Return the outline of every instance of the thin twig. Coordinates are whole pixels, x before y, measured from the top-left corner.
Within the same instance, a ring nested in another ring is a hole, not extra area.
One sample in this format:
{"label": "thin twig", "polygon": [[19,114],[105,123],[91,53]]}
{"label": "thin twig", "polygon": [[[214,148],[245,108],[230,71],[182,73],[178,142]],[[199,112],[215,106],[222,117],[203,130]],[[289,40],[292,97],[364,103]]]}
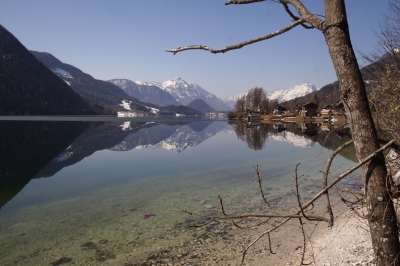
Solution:
{"label": "thin twig", "polygon": [[304,218],[311,221],[324,221],[329,223],[330,221],[326,218],[322,216],[317,216],[317,218],[314,217],[312,218],[309,216],[305,214],[305,208],[302,207],[300,197],[298,180],[297,169],[300,164],[301,163],[297,163],[295,169],[295,178],[296,192],[294,193],[297,199],[298,205]]}
{"label": "thin twig", "polygon": [[[354,140],[349,140],[340,146],[333,152],[329,158],[325,168],[323,179],[323,187],[325,188],[327,185],[327,181],[330,168],[334,158],[335,158],[335,156],[345,148],[354,142],[352,141]],[[333,222],[334,218],[332,210],[330,203],[329,194],[327,191],[324,195],[326,203],[326,207],[330,218],[329,225],[332,226],[333,226]]]}
{"label": "thin twig", "polygon": [[278,214],[279,214],[268,202],[265,197],[265,195],[262,188],[261,180],[259,170],[259,168],[257,164],[255,168],[254,166],[255,172],[256,170],[256,174],[255,176],[257,179],[258,184],[260,193],[263,200],[266,205],[273,211]]}

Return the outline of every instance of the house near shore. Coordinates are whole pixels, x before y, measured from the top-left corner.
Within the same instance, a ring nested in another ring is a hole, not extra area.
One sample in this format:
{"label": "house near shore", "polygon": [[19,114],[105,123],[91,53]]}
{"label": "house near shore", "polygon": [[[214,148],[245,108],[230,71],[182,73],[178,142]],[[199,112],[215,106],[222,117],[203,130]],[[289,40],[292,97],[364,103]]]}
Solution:
{"label": "house near shore", "polygon": [[326,105],[322,106],[321,115],[324,119],[330,119],[333,113],[332,110],[333,110],[333,106],[328,104],[324,104]]}
{"label": "house near shore", "polygon": [[329,104],[326,104],[322,106],[321,109],[324,110],[332,110],[333,108],[333,106]]}
{"label": "house near shore", "polygon": [[319,105],[312,102],[302,105],[302,107],[299,114],[302,116],[308,116],[310,117],[315,116],[319,116],[320,114],[318,110]]}
{"label": "house near shore", "polygon": [[334,104],[333,108],[334,112],[339,113],[343,113],[344,115],[345,111],[344,105],[342,101],[341,101],[339,102],[335,104]]}
{"label": "house near shore", "polygon": [[273,114],[276,115],[283,115],[287,113],[287,109],[284,107],[279,105],[273,110]]}

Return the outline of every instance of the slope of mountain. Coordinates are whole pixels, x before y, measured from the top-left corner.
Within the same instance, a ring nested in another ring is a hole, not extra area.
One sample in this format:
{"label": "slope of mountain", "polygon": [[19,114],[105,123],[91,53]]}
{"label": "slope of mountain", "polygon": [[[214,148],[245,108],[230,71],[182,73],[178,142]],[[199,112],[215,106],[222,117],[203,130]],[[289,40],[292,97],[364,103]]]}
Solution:
{"label": "slope of mountain", "polygon": [[173,79],[162,82],[150,82],[136,81],[137,84],[142,85],[146,85],[150,86],[153,85],[158,87],[171,94],[176,100],[185,105],[196,99],[201,99],[205,101],[209,105],[213,108],[220,111],[230,110],[231,108],[220,99],[216,96],[208,92],[198,85],[193,83],[189,83],[179,77]]}
{"label": "slope of mountain", "polygon": [[119,87],[127,94],[138,99],[143,102],[153,103],[159,105],[182,105],[173,97],[167,92],[154,85],[150,85],[138,84],[130,80],[126,79],[113,79],[108,81]]}
{"label": "slope of mountain", "polygon": [[199,111],[204,112],[215,112],[216,110],[211,107],[205,102],[201,99],[196,99],[194,100],[188,104],[186,106]]}
{"label": "slope of mountain", "polygon": [[95,79],[91,76],[83,72],[79,69],[71,65],[65,64],[63,63],[52,55],[48,53],[32,51],[30,52],[35,56],[45,65],[67,83],[68,85],[82,96],[91,101],[104,106],[110,107],[116,110],[121,110],[122,108],[120,105],[123,100],[129,100],[131,103],[131,109],[145,112],[149,112],[140,101],[135,98],[128,95],[119,87],[111,83],[104,81]]}
{"label": "slope of mountain", "polygon": [[199,111],[189,107],[181,105],[179,106],[172,105],[169,105],[165,106],[160,106],[158,114],[163,115],[173,115],[177,114],[192,115],[202,115],[202,112]]}
{"label": "slope of mountain", "polygon": [[0,25],[0,115],[83,115],[106,114],[112,114],[112,111],[92,103],[78,95],[77,93],[61,80],[28,51],[10,32]]}

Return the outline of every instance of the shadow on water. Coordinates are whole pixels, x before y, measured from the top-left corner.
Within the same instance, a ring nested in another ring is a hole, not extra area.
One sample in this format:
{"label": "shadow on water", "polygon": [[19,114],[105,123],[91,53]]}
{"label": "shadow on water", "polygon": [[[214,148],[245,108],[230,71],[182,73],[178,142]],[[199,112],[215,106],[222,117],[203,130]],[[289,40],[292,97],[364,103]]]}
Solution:
{"label": "shadow on water", "polygon": [[[269,123],[261,122],[251,123],[239,121],[231,122],[228,123],[233,127],[234,131],[239,139],[247,143],[248,147],[254,150],[259,150],[266,147],[268,139],[287,141],[296,146],[307,145],[312,146],[316,143],[318,143],[325,148],[333,151],[346,142],[351,139],[351,133],[349,127],[337,126],[327,123],[305,123],[299,124],[278,122],[280,123]],[[349,160],[354,162],[358,162],[355,153],[354,145],[350,145],[340,152],[340,155]]]}
{"label": "shadow on water", "polygon": [[85,122],[70,122],[22,121],[0,121],[0,208],[3,206],[21,191],[24,187],[35,175],[73,142],[77,138],[85,131],[95,128],[98,124]]}

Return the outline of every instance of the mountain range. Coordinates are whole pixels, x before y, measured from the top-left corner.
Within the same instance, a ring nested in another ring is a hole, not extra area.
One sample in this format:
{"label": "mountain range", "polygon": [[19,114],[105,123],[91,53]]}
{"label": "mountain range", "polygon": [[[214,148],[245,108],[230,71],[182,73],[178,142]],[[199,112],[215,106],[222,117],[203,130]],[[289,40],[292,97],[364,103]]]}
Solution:
{"label": "mountain range", "polygon": [[[213,109],[221,111],[226,111],[232,108],[223,101],[223,100],[213,94],[210,93],[195,83],[190,83],[179,77],[173,79],[161,82],[132,81],[125,79],[115,79],[108,81],[118,86],[122,89],[129,95],[154,104],[165,105],[165,103],[175,105],[187,105],[197,99],[201,99]],[[169,96],[166,98],[166,92]]]}
{"label": "mountain range", "polygon": [[[178,105],[183,104],[199,111],[207,111],[202,109],[196,109],[193,105],[189,105],[192,101],[200,99],[202,100],[212,108],[208,111],[212,113],[211,109],[223,111],[232,110],[234,105],[239,97],[247,94],[245,92],[238,95],[222,99],[210,93],[195,83],[191,83],[187,82],[181,78],[178,77],[173,79],[162,82],[154,82],[136,81],[136,82],[126,79],[115,79],[108,81],[118,86],[129,95],[137,98],[142,101],[160,105]],[[280,103],[292,100],[310,94],[319,90],[312,84],[299,84],[287,90],[269,91],[266,93],[269,100],[276,100]]]}
{"label": "mountain range", "polygon": [[[194,83],[190,83],[179,77],[161,82],[132,81],[127,79],[114,79],[106,81],[96,79],[74,66],[62,62],[52,55],[46,52],[28,51],[14,36],[1,26],[0,31],[0,64],[4,66],[0,70],[1,81],[0,113],[4,115],[17,114],[31,115],[36,114],[57,114],[61,115],[82,114],[114,114],[118,111],[137,113],[177,114],[198,115],[203,112],[226,111],[231,110],[235,102],[234,97],[223,100]],[[302,84],[285,91],[280,91],[268,93],[269,98],[284,101],[307,94],[316,90],[314,85]]]}
{"label": "mountain range", "polygon": [[[74,90],[84,98],[98,104],[120,112],[131,113],[149,113],[169,115],[181,114],[190,115],[202,115],[201,111],[185,106],[179,103],[168,93],[154,86],[137,86],[140,93],[129,95],[134,89],[134,85],[128,80],[113,80],[113,82],[109,82],[95,79],[90,75],[71,65],[63,63],[52,55],[44,52],[31,51],[32,54]],[[150,99],[162,99],[156,103]]]}
{"label": "mountain range", "polygon": [[127,94],[140,100],[140,101],[147,102],[159,105],[183,105],[175,99],[172,95],[158,87],[154,85],[145,85],[139,84],[127,79],[113,79],[108,81],[109,82],[117,86],[123,90]]}

